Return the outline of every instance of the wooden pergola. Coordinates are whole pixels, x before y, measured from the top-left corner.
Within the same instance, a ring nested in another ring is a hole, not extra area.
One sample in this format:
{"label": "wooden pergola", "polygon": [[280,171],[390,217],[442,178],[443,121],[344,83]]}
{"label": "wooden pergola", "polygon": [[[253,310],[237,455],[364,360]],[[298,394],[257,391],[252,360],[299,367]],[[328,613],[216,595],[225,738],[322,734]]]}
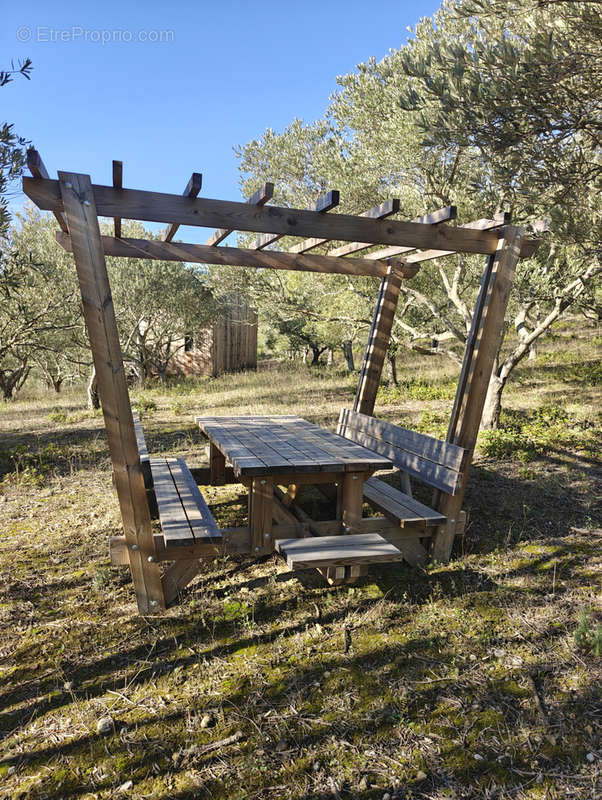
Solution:
{"label": "wooden pergola", "polygon": [[[327,212],[339,204],[339,193],[331,190],[305,210],[269,205],[274,185],[267,183],[245,203],[200,197],[201,175],[194,172],[182,195],[123,188],[121,162],[113,161],[113,186],[93,185],[88,175],[59,171],[57,180],[51,179],[37,151],[29,150],[28,163],[32,176],[23,178],[23,191],[40,209],[54,213],[59,227],[57,242],[74,255],[86,323],[96,371],[124,531],[124,543],[141,614],[162,610],[172,595],[166,586],[182,587],[191,577],[185,561],[175,561],[175,572],[162,574],[159,563],[170,556],[158,557],[122,357],[104,255],[210,264],[379,277],[380,285],[353,410],[372,416],[402,282],[413,279],[423,262],[456,253],[482,253],[486,261],[446,439],[468,453],[459,493],[434,497],[441,512],[454,523],[459,516],[490,377],[503,328],[504,317],[517,260],[531,255],[539,244],[502,214],[456,226],[447,224],[456,218],[456,208],[447,207],[408,222],[391,218],[399,209],[399,201],[391,200],[359,215]],[[162,241],[126,238],[121,235],[122,218],[166,224]],[[455,529],[445,524],[434,535],[431,556],[440,561],[449,560]],[[173,242],[178,227],[188,225],[216,229],[204,245]],[[258,233],[256,247],[243,249],[220,244],[233,230]],[[102,236],[98,217],[114,218],[114,236]],[[297,243],[285,250],[265,249],[284,237],[296,237]],[[312,252],[316,247],[333,243],[325,255]],[[201,548],[188,555],[188,563],[202,558]],[[235,552],[250,552],[239,545]]]}

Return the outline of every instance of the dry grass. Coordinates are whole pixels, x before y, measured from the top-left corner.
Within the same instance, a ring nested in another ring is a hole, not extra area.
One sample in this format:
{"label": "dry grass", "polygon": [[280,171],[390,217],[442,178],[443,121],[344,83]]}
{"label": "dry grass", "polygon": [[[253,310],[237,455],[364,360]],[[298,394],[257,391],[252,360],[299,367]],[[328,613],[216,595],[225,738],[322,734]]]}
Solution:
{"label": "dry grass", "polygon": [[[0,508],[1,730],[0,798],[318,798],[526,798],[596,798],[600,792],[600,659],[594,654],[595,622],[600,619],[600,389],[594,368],[601,341],[585,330],[578,340],[567,330],[543,346],[536,366],[523,366],[506,396],[506,430],[485,448],[502,456],[478,457],[466,502],[472,521],[451,565],[420,571],[394,566],[377,569],[355,587],[326,588],[313,573],[290,574],[276,556],[257,563],[232,560],[210,564],[177,606],[160,619],[136,617],[127,571],[109,568],[107,538],[121,531],[100,415],[82,411],[83,392],[72,389],[59,399],[33,394],[0,409]],[[184,454],[191,465],[203,463],[206,453],[190,419],[195,413],[298,413],[325,426],[334,426],[340,407],[351,402],[355,380],[341,373],[280,366],[274,369],[144,392],[139,399],[150,451]],[[439,433],[444,425],[453,366],[404,356],[400,361],[403,391],[382,394],[378,415]],[[210,502],[220,522],[235,524],[245,515],[242,486],[211,490]],[[116,726],[108,736],[96,734],[97,720],[109,714]]]}

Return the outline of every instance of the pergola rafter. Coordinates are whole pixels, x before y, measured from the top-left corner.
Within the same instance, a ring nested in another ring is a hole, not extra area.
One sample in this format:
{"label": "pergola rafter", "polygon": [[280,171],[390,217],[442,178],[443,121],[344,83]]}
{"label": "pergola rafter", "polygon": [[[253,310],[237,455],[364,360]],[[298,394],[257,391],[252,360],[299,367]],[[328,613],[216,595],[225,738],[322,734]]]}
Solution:
{"label": "pergola rafter", "polygon": [[[432,554],[439,560],[448,561],[459,522],[468,473],[517,261],[532,254],[539,244],[501,215],[455,227],[443,224],[456,216],[452,206],[408,222],[389,219],[400,207],[395,199],[362,215],[326,214],[328,202],[324,197],[313,209],[293,209],[266,204],[273,194],[273,184],[267,184],[246,203],[199,198],[200,176],[191,180],[183,196],[122,188],[122,166],[114,167],[113,186],[94,185],[88,175],[60,172],[58,181],[50,179],[37,151],[28,152],[28,164],[33,177],[23,179],[23,190],[40,209],[53,212],[61,229],[56,236],[60,244],[74,255],[101,398],[125,534],[124,541],[141,614],[159,611],[195,573],[194,560],[203,557],[201,551],[179,552],[175,566],[161,576],[155,561],[175,559],[158,550],[152,527],[104,255],[239,266],[378,277],[382,278],[356,398],[355,411],[372,416],[402,281],[415,275],[423,261],[456,253],[474,253],[488,256],[465,354],[447,439],[467,453],[460,470],[462,481],[459,491],[436,500],[445,521],[432,538]],[[235,230],[263,234],[261,241],[272,243],[286,235],[303,239],[287,251],[217,246]],[[120,238],[122,218],[167,224],[164,241]],[[217,228],[205,245],[169,241],[180,225]],[[250,544],[246,529],[224,534],[231,552],[249,552]],[[115,220],[115,236],[101,236],[98,221],[101,216]],[[307,254],[308,250],[330,241],[345,242],[326,255]],[[374,246],[381,248],[361,258],[352,254]],[[254,520],[264,515],[263,506],[252,507]],[[354,501],[361,522],[361,490]],[[208,554],[215,554],[213,546],[205,545]]]}

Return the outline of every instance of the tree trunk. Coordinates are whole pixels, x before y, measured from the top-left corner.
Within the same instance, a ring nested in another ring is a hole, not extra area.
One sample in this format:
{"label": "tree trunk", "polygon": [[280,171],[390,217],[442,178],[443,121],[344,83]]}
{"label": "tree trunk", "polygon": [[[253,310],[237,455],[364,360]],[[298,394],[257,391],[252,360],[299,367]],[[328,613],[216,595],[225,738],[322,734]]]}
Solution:
{"label": "tree trunk", "polygon": [[396,353],[388,350],[386,356],[386,367],[387,381],[395,386],[399,386],[396,363]]}
{"label": "tree trunk", "polygon": [[327,361],[326,359],[327,366],[332,367],[333,361],[333,352],[332,348],[328,348],[327,353]]}
{"label": "tree trunk", "polygon": [[494,430],[498,428],[500,419],[502,395],[506,382],[507,378],[500,378],[494,370],[489,383],[481,421],[481,430]]}
{"label": "tree trunk", "polygon": [[355,372],[355,366],[354,361],[353,348],[351,340],[346,340],[343,344],[343,351],[346,362],[347,368],[350,373]]}
{"label": "tree trunk", "polygon": [[52,383],[54,390],[57,394],[61,392],[62,385],[64,378],[62,377],[58,377],[56,378],[52,378]]}
{"label": "tree trunk", "polygon": [[92,364],[91,372],[87,388],[88,398],[88,407],[94,409],[100,409],[100,397],[99,395],[95,368]]}

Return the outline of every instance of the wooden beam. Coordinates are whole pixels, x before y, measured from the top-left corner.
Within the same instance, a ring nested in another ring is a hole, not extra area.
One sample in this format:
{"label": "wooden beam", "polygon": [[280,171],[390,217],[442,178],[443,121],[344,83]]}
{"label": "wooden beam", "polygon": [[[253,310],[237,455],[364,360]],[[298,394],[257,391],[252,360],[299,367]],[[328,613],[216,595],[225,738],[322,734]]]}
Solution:
{"label": "wooden beam", "polygon": [[[203,198],[192,199],[175,195],[129,189],[116,190],[111,187],[94,185],[93,192],[98,215],[206,227],[225,227],[245,231],[280,233],[295,236],[317,236],[346,241],[368,241],[375,244],[386,244],[490,254],[496,252],[499,236],[494,232],[468,229],[444,225],[436,226],[393,220],[377,220],[342,214],[324,214],[303,210],[266,206],[259,208],[244,203]],[[22,183],[25,194],[42,210],[63,211],[63,203],[57,181],[23,177]]]}
{"label": "wooden beam", "polygon": [[[33,177],[40,179],[49,179],[49,175],[41,156],[35,148],[27,148],[27,165]],[[68,232],[68,227],[63,213],[59,212],[53,212],[56,219],[59,225],[63,231]]]}
{"label": "wooden beam", "polygon": [[448,435],[448,440],[466,449],[467,453],[460,490],[453,496],[445,494],[441,496],[438,510],[448,518],[448,524],[437,531],[433,541],[433,558],[446,563],[449,559],[464,497],[469,469],[476,443],[490,380],[503,331],[505,313],[524,234],[520,227],[506,226],[496,254],[489,259],[485,269],[474,317],[472,329],[467,342],[467,350],[462,372],[466,373],[459,383]]}
{"label": "wooden beam", "polygon": [[[361,213],[359,216],[371,219],[382,219],[387,217],[398,211],[400,206],[400,201],[397,199],[392,199],[378,206]],[[299,253],[306,252],[328,242],[328,238],[311,238],[305,240],[290,248],[289,252]]]}
{"label": "wooden beam", "polygon": [[[337,190],[332,190],[321,196],[306,209],[320,213],[324,213],[339,205],[340,199],[340,192]],[[283,234],[262,234],[257,237],[256,249],[260,250],[277,241],[283,237]]]}
{"label": "wooden beam", "polygon": [[60,189],[71,239],[82,299],[84,316],[93,355],[114,476],[128,550],[131,571],[140,614],[156,613],[166,607],[158,564],[154,562],[155,550],[151,520],[131,409],[110,287],[100,236],[97,210],[94,203],[94,194],[89,176],[59,172]]}
{"label": "wooden beam", "polygon": [[[411,222],[420,222],[424,224],[428,224],[435,225],[455,219],[457,215],[457,208],[454,206],[440,208],[436,211],[426,215],[414,218]],[[384,259],[390,258],[410,251],[415,249],[410,247],[402,247],[392,246],[366,255],[367,258]]]}
{"label": "wooden beam", "polygon": [[[101,240],[106,255],[149,259],[166,260],[246,267],[267,268],[380,277],[386,274],[388,267],[387,263],[358,258],[346,259],[317,255],[297,255],[279,251],[258,251],[239,248],[219,247],[181,243],[170,243],[153,240],[123,238],[119,239],[104,235]],[[391,259],[393,267],[409,277],[417,271],[415,265],[407,269],[401,260]],[[56,235],[57,240],[65,250],[71,251],[70,237],[59,230]]]}
{"label": "wooden beam", "polygon": [[[200,173],[193,172],[189,181],[183,193],[183,196],[193,199],[197,197],[202,187],[202,174]],[[178,223],[173,223],[165,230],[163,237],[163,241],[170,242],[173,238],[179,227]]]}
{"label": "wooden beam", "polygon": [[[457,211],[455,206],[450,206],[429,214],[417,217],[411,220],[412,222],[432,225],[441,223],[455,218]],[[372,246],[370,243],[362,242],[353,242],[339,247],[328,252],[328,255],[335,256],[346,256],[351,254],[368,248]],[[391,252],[386,257],[396,256],[398,252],[405,252],[407,248],[390,248]]]}
{"label": "wooden beam", "polygon": [[371,416],[373,415],[375,403],[398,301],[403,274],[393,268],[390,268],[382,279],[371,325],[366,350],[354,403],[353,410]]}
{"label": "wooden beam", "polygon": [[[264,205],[273,197],[274,189],[274,184],[270,182],[266,182],[263,186],[254,193],[246,202],[250,205],[255,205],[260,207]],[[232,233],[234,229],[221,228],[213,233],[211,237],[207,240],[206,245],[211,246],[215,246]]]}
{"label": "wooden beam", "polygon": [[[123,161],[113,160],[112,165],[112,173],[113,187],[116,189],[123,189]],[[114,234],[116,238],[121,238],[121,219],[118,217],[114,217]]]}
{"label": "wooden beam", "polygon": [[[493,230],[510,223],[510,214],[506,212],[500,212],[491,219],[484,218],[464,224],[458,227],[464,229],[487,230]],[[387,247],[369,254],[365,257],[379,259],[384,258],[401,253],[410,251],[415,248],[407,248]],[[424,251],[419,253],[413,254],[413,263],[418,263],[438,257],[452,254],[456,251]],[[409,260],[409,255],[405,260]]]}

